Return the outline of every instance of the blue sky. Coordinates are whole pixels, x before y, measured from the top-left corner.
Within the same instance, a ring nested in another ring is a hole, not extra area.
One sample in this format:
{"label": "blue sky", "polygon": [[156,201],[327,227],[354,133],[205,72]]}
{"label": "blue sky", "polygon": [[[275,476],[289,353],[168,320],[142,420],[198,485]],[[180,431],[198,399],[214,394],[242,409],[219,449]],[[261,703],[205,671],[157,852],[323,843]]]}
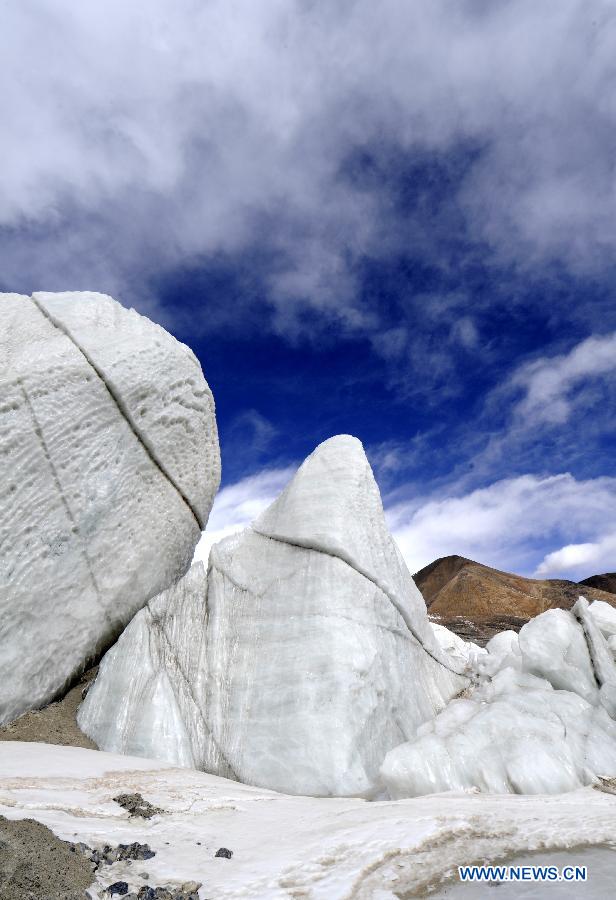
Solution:
{"label": "blue sky", "polygon": [[614,402],[616,385],[616,7],[606,0],[458,0],[315,2],[311,0],[151,0],[149,5],[35,0],[5,5],[0,39],[3,187],[0,197],[0,289],[19,291],[81,289],[102,290],[156,319],[197,352],[216,399],[223,457],[223,487],[210,523],[213,538],[243,524],[278,492],[299,462],[323,439],[342,431],[360,436],[376,471],[390,523],[412,570],[454,551],[520,573],[575,578],[616,568],[616,499]]}

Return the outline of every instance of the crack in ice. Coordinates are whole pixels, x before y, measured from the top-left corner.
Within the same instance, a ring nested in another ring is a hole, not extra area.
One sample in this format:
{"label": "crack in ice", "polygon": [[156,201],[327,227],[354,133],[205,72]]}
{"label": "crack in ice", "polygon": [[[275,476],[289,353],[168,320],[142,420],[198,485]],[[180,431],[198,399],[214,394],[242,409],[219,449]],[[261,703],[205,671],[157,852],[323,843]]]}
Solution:
{"label": "crack in ice", "polygon": [[118,391],[114,387],[113,382],[107,379],[104,373],[65,325],[45,309],[34,296],[29,299],[53,326],[65,335],[82,355],[105,387],[118,410],[154,465],[177,492],[191,513],[202,531],[205,525],[197,511],[181,488],[167,470],[163,463],[158,457],[154,448],[146,435],[137,425]]}
{"label": "crack in ice", "polygon": [[50,468],[52,476],[68,519],[80,540],[81,550],[94,591],[103,615],[113,630],[117,630],[117,625],[112,619],[102,599],[102,595],[96,579],[90,558],[87,552],[87,548],[72,510],[68,502],[55,464],[53,460],[39,421],[27,390],[22,378],[18,378],[16,382],[19,386],[34,426],[34,431],[37,436],[46,461]]}
{"label": "crack in ice", "polygon": [[262,537],[290,546],[319,553],[341,561],[367,580],[383,593],[399,613],[412,636],[428,655],[436,662],[451,673],[459,676],[466,677],[464,672],[460,671],[448,665],[436,656],[424,643],[413,627],[408,613],[382,582],[361,567],[349,557],[341,553],[330,552],[307,541],[303,543],[265,533],[252,525],[251,530]]}
{"label": "crack in ice", "polygon": [[[166,633],[163,619],[156,617],[148,604],[145,608],[149,614],[152,627],[156,629],[166,647],[168,654],[176,666],[176,670],[180,676],[192,701],[202,723],[205,731],[211,740],[212,744],[234,779],[241,783],[241,779],[222,750],[208,722],[194,693],[192,685],[180,662],[179,657],[170,638]],[[173,682],[170,678],[170,683],[173,691]],[[207,597],[206,599],[206,616],[207,614]]]}

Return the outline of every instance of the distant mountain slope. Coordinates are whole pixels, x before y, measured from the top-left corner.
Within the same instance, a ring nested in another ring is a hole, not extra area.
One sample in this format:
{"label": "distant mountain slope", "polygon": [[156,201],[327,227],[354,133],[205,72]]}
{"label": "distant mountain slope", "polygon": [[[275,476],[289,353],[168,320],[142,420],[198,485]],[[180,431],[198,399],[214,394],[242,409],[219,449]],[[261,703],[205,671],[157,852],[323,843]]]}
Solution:
{"label": "distant mountain slope", "polygon": [[[616,607],[616,593],[597,589],[590,578],[580,584],[564,580],[543,580],[526,578],[497,570],[460,556],[448,556],[435,561],[415,574],[414,579],[426,602],[430,615],[448,619],[455,617],[463,617],[473,621],[491,619],[501,616],[528,619],[541,613],[550,608],[570,608],[581,593],[590,601],[600,599]],[[612,579],[611,583],[616,591],[616,575],[593,576],[597,579]]]}
{"label": "distant mountain slope", "polygon": [[616,594],[616,573],[604,573],[606,574],[594,575],[580,582],[581,585],[587,586],[606,592]]}

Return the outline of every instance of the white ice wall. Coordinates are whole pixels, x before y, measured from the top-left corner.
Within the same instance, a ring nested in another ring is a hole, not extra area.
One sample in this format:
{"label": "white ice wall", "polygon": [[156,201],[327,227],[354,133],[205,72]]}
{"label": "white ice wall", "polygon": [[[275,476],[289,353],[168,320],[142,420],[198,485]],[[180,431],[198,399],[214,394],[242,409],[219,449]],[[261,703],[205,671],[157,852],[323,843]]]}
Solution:
{"label": "white ice wall", "polygon": [[[105,296],[74,294],[28,296],[0,294],[0,650],[0,722],[9,721],[26,710],[47,703],[112,639],[144,603],[179,578],[189,565],[201,529],[195,511],[206,517],[220,476],[215,419],[208,387],[193,357],[172,336]],[[140,394],[149,389],[148,412],[138,430],[127,410],[133,383]],[[94,353],[105,363],[95,368],[63,322],[77,323],[81,343],[87,348],[92,334]],[[182,484],[190,497],[189,503],[165,467],[188,473]],[[106,330],[94,325],[110,314],[114,325]],[[148,434],[162,463],[154,458],[143,435]],[[191,482],[195,471],[206,475],[199,487]],[[107,364],[113,371],[113,389],[106,381]],[[170,443],[180,448],[172,458],[165,450]],[[131,340],[121,340],[125,325]],[[205,469],[200,458],[203,453],[208,461]]]}

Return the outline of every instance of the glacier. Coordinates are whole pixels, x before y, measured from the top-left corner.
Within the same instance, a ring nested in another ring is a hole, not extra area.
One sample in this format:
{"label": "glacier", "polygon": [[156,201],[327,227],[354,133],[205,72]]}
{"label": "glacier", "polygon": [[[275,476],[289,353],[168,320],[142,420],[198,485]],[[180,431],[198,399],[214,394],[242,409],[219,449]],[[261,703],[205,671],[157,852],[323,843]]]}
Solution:
{"label": "glacier", "polygon": [[609,642],[609,638],[616,636],[616,610],[605,601],[596,600],[589,604],[588,610],[599,629]]}
{"label": "glacier", "polygon": [[474,789],[494,793],[562,793],[616,774],[616,665],[604,636],[585,598],[580,597],[570,611],[551,608],[528,622],[517,635],[510,631],[499,633],[486,645],[487,654],[477,658],[475,679],[478,683],[433,719],[420,727],[415,738],[387,753],[380,772],[390,797],[399,798],[446,790]]}
{"label": "glacier", "polygon": [[383,762],[381,773],[391,799],[452,790],[477,789],[486,793],[559,794],[590,784],[599,777],[616,774],[616,724],[602,707],[593,706],[574,692],[554,689],[548,681],[508,667],[473,691],[469,697],[455,700],[435,719],[421,727],[415,740],[391,751]]}
{"label": "glacier", "polygon": [[0,725],[52,700],[111,643],[145,602],[175,582],[187,569],[219,483],[220,461],[213,399],[199,364],[191,351],[154,323],[101,294],[78,293],[0,294],[0,688]]}
{"label": "glacier", "polygon": [[444,626],[436,622],[431,622],[432,630],[438,644],[449,657],[458,664],[463,672],[470,677],[474,676],[484,660],[488,655],[487,649],[479,646],[473,642],[467,641]]}
{"label": "glacier", "polygon": [[106,657],[79,713],[79,726],[104,750],[156,757],[279,791],[320,796],[373,796],[380,790],[379,767],[387,751],[406,740],[468,684],[466,658],[456,658],[441,647],[428,620],[425,605],[386,526],[379,491],[359,440],[342,434],[323,443],[307,458],[280,497],[243,533],[224,539],[211,549],[208,573],[197,563],[180,584],[155,599],[139,612]]}

